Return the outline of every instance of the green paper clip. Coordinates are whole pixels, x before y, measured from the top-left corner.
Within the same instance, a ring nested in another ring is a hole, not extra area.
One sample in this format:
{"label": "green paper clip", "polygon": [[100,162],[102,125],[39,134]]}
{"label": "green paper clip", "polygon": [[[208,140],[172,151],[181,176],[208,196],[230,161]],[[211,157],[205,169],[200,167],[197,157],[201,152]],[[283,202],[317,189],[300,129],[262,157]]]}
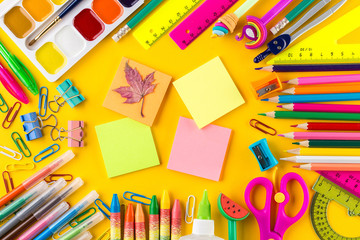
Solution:
{"label": "green paper clip", "polygon": [[[69,226],[73,228],[79,224],[83,222],[92,216],[96,213],[96,209],[93,207],[90,208],[84,211],[75,217],[69,222]],[[92,213],[90,212],[93,211]]]}
{"label": "green paper clip", "polygon": [[[13,132],[11,135],[11,137],[18,149],[25,157],[30,157],[31,155],[31,153],[29,149],[23,140],[18,132]],[[17,136],[18,137],[14,138],[13,134],[17,134]],[[25,154],[25,152],[23,152],[26,151],[28,152],[28,155]],[[19,143],[20,142],[22,146],[20,146]],[[24,149],[24,151],[23,150],[22,147],[24,148]]]}
{"label": "green paper clip", "polygon": [[[40,152],[36,155],[34,156],[33,161],[36,163],[38,163],[42,161],[50,156],[55,153],[59,151],[60,147],[58,144],[52,144],[52,145],[46,148]],[[36,158],[46,152],[49,151],[51,152],[47,154],[42,157],[38,160],[36,160]]]}
{"label": "green paper clip", "polygon": [[[0,93],[0,101],[1,99],[0,103],[0,111],[4,113],[8,112],[9,108],[6,102]],[[2,107],[5,106],[6,108],[6,110],[3,110],[1,107]]]}

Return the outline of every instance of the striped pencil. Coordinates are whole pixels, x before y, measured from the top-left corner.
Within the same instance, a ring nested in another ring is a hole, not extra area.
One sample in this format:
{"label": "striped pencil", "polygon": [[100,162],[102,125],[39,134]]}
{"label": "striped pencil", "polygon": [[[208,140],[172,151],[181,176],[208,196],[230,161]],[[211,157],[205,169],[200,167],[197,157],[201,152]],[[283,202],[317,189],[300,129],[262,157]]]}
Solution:
{"label": "striped pencil", "polygon": [[318,130],[337,131],[360,131],[360,123],[347,123],[339,122],[335,123],[323,122],[309,122],[305,123],[296,125],[291,125],[291,127],[294,127],[307,130]]}
{"label": "striped pencil", "polygon": [[266,99],[261,99],[261,101],[267,101],[277,103],[296,103],[317,102],[324,102],[345,101],[355,101],[360,100],[360,93],[358,92],[356,93],[344,93],[322,94],[316,94],[294,95],[283,95],[270,98]]}
{"label": "striped pencil", "polygon": [[290,104],[282,105],[277,106],[277,107],[293,111],[314,112],[330,112],[349,113],[360,113],[360,105],[355,105],[335,104],[321,104],[301,103],[294,103]]}
{"label": "striped pencil", "polygon": [[316,86],[300,87],[294,87],[283,90],[282,93],[293,94],[297,94],[295,95],[302,94],[320,94],[341,93],[351,93],[360,92],[360,85],[359,83],[357,84],[343,84],[323,85]]}
{"label": "striped pencil", "polygon": [[258,115],[265,116],[280,119],[304,119],[323,120],[334,120],[355,121],[360,121],[360,113],[338,113],[316,112],[302,112],[282,111],[275,111],[266,113],[261,113]]}
{"label": "striped pencil", "polygon": [[360,156],[295,156],[291,157],[285,158],[280,158],[280,160],[284,161],[288,161],[298,163],[345,163],[349,164],[356,163],[360,164]]}
{"label": "striped pencil", "polygon": [[314,148],[360,148],[360,141],[332,140],[307,140],[305,141],[299,142],[295,142],[292,144],[305,147]]}
{"label": "striped pencil", "polygon": [[332,163],[309,163],[311,164],[306,164],[298,166],[293,166],[296,168],[315,171],[360,171],[360,164],[355,164],[357,163],[352,164]]}
{"label": "striped pencil", "polygon": [[352,74],[350,75],[340,75],[322,76],[306,77],[302,77],[290,80],[285,83],[296,85],[309,85],[326,84],[343,83],[347,83],[360,82],[360,74]]}
{"label": "striped pencil", "polygon": [[360,156],[360,149],[342,148],[298,148],[294,149],[288,150],[285,152],[297,155],[308,156]]}
{"label": "striped pencil", "polygon": [[358,133],[338,132],[291,132],[289,133],[277,135],[279,136],[288,138],[293,139],[315,140],[360,140],[360,134]]}

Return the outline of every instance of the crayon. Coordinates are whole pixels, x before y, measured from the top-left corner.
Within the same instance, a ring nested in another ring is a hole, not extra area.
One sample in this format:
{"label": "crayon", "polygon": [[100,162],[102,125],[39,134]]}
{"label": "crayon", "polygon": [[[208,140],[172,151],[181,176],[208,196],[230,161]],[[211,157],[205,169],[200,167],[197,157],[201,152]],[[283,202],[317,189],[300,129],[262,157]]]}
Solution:
{"label": "crayon", "polygon": [[145,220],[145,218],[142,206],[140,203],[137,203],[135,215],[135,234],[136,240],[146,240]]}
{"label": "crayon", "polygon": [[113,197],[111,205],[110,218],[110,228],[111,240],[120,240],[121,238],[121,216],[119,199],[117,194],[113,194]]}
{"label": "crayon", "polygon": [[160,240],[170,240],[170,198],[168,193],[165,189],[164,191],[161,199],[160,214]]}
{"label": "crayon", "polygon": [[181,236],[181,218],[181,208],[180,203],[178,199],[176,199],[174,203],[172,211],[171,228],[171,240],[179,240]]}
{"label": "crayon", "polygon": [[159,207],[156,195],[153,195],[152,198],[150,206],[149,225],[149,239],[152,240],[159,240]]}
{"label": "crayon", "polygon": [[134,211],[133,206],[132,204],[128,204],[128,205],[125,216],[124,229],[124,240],[134,240]]}

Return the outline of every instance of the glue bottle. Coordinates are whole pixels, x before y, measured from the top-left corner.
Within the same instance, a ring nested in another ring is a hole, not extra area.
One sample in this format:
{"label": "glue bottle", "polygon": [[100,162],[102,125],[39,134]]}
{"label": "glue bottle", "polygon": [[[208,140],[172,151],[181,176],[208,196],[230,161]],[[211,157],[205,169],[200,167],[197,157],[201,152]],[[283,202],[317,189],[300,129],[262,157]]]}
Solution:
{"label": "glue bottle", "polygon": [[211,206],[209,201],[208,198],[207,190],[205,190],[203,194],[203,197],[199,205],[197,217],[198,218],[194,219],[193,226],[192,234],[190,235],[184,236],[179,239],[181,240],[225,240],[214,235],[214,220],[211,220]]}

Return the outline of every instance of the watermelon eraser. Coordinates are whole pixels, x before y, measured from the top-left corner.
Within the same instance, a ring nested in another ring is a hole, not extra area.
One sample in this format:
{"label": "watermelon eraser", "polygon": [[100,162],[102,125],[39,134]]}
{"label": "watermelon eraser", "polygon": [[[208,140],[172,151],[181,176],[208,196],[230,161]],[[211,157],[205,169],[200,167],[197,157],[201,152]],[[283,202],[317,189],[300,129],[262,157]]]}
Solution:
{"label": "watermelon eraser", "polygon": [[229,240],[237,240],[236,223],[236,222],[244,219],[249,215],[249,211],[245,209],[225,195],[221,193],[218,198],[218,206],[219,210],[221,213],[228,221]]}

